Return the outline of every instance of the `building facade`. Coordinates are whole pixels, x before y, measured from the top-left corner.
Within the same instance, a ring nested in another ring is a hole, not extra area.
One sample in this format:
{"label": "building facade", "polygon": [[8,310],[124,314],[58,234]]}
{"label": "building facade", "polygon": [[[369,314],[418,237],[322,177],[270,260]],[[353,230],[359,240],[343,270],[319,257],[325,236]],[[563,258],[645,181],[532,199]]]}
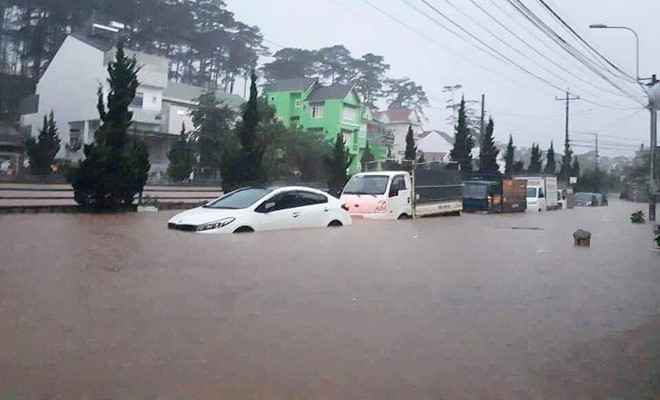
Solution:
{"label": "building facade", "polygon": [[338,85],[322,86],[316,79],[308,78],[299,78],[273,82],[265,87],[265,91],[268,103],[274,107],[277,117],[287,126],[297,126],[307,131],[317,133],[328,141],[334,141],[338,135],[342,135],[348,151],[354,158],[348,170],[352,173],[360,171],[360,158],[367,142],[367,126],[372,117],[368,108],[364,106],[360,97],[351,85]]}
{"label": "building facade", "polygon": [[392,150],[392,154],[395,159],[400,160],[404,158],[406,145],[406,137],[409,127],[412,127],[414,140],[417,142],[424,131],[423,126],[423,118],[420,112],[416,109],[402,108],[394,108],[383,111],[375,111],[373,117],[385,125],[386,129],[392,133],[393,137]]}
{"label": "building facade", "polygon": [[[77,161],[84,157],[83,145],[92,143],[100,122],[97,108],[97,92],[100,86],[106,98],[109,90],[107,66],[116,56],[114,41],[92,35],[72,34],[67,37],[37,84],[35,94],[24,100],[21,123],[24,129],[36,137],[45,115],[53,111],[59,130],[62,144],[56,158]],[[149,147],[152,174],[161,175],[165,173],[168,163],[167,152],[181,130],[183,123],[189,131],[193,128],[190,112],[196,105],[196,99],[203,93],[203,88],[168,81],[169,64],[166,58],[140,52],[125,50],[128,57],[135,57],[140,68],[138,75],[139,86],[134,100],[130,107],[133,114],[133,122],[128,133],[143,138]],[[216,97],[224,104],[232,108],[238,107],[243,101],[240,97],[217,91]]]}

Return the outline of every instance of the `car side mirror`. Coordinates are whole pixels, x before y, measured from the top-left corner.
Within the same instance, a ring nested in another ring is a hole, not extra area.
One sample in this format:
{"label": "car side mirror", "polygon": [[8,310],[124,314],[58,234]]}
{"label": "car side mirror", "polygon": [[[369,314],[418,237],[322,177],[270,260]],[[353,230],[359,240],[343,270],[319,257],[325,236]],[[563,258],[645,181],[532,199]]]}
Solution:
{"label": "car side mirror", "polygon": [[397,189],[391,189],[389,193],[389,197],[395,197],[399,195],[399,190]]}
{"label": "car side mirror", "polygon": [[274,203],[276,202],[269,202],[264,205],[264,212],[269,213],[267,212],[273,211],[274,208],[276,204]]}

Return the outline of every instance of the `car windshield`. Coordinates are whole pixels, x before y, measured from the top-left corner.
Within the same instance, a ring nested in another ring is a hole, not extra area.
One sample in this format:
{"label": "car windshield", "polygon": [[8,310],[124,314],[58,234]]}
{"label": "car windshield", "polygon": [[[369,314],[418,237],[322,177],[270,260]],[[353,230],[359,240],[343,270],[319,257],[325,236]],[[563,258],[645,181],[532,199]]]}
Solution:
{"label": "car windshield", "polygon": [[381,195],[385,193],[389,179],[389,176],[383,175],[356,175],[347,183],[342,194],[356,194],[377,195]]}
{"label": "car windshield", "polygon": [[464,187],[464,197],[471,198],[485,198],[487,194],[488,185],[479,184],[466,184]]}
{"label": "car windshield", "polygon": [[205,205],[204,207],[219,209],[241,209],[248,208],[273,190],[269,188],[243,188],[227,194],[224,196]]}
{"label": "car windshield", "polygon": [[537,188],[532,187],[528,187],[526,197],[534,198],[537,197]]}

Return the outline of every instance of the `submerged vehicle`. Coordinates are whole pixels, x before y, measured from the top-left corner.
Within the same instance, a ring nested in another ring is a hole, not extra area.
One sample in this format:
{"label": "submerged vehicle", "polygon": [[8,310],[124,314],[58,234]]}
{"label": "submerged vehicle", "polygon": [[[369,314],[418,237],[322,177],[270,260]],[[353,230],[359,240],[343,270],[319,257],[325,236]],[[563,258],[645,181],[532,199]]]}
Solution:
{"label": "submerged vehicle", "polygon": [[490,177],[487,179],[480,177],[474,177],[471,179],[463,181],[463,210],[468,211],[480,211],[492,213],[523,212],[527,209],[526,188],[526,180],[512,179],[496,177]]}

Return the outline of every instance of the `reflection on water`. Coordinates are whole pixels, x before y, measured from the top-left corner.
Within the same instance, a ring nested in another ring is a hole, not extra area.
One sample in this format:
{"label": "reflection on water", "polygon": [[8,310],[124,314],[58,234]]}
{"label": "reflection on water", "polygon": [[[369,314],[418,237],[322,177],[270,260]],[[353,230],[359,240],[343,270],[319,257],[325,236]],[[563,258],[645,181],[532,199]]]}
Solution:
{"label": "reflection on water", "polygon": [[[0,217],[0,318],[0,377],[12,393],[48,393],[124,398],[126,394],[177,398],[190,393],[205,398],[508,398],[592,398],[602,393],[621,398],[644,398],[657,389],[658,351],[658,290],[660,254],[650,252],[650,226],[628,224],[628,215],[641,206],[614,202],[610,207],[508,215],[469,215],[396,222],[357,221],[352,227],[234,235],[198,235],[168,230],[165,222],[175,212],[111,215],[13,215]],[[571,233],[579,227],[593,232],[591,248],[573,248]]]}

